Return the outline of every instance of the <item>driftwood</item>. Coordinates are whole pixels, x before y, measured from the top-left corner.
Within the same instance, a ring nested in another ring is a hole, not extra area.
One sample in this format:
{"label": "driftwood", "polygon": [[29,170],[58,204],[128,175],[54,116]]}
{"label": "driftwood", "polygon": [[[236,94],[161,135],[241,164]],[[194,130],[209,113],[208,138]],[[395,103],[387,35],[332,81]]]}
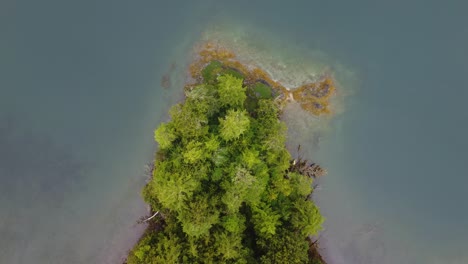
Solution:
{"label": "driftwood", "polygon": [[156,212],[150,217],[142,221],[145,222],[146,222],[150,220],[159,214],[159,211]]}
{"label": "driftwood", "polygon": [[294,159],[293,171],[295,171],[303,175],[314,178],[322,176],[326,174],[326,170],[322,168],[317,164],[313,163],[308,163],[307,161],[303,161],[295,162],[295,160]]}
{"label": "driftwood", "polygon": [[150,220],[159,215],[161,216],[159,211],[156,212],[152,215],[148,217],[149,216],[144,216],[140,217],[140,218],[137,222],[136,224],[141,224],[149,222]]}
{"label": "driftwood", "polygon": [[290,166],[289,171],[294,172],[310,177],[316,178],[324,175],[328,172],[327,171],[315,163],[310,163],[306,160],[303,160],[300,154],[301,145],[299,145],[297,149],[298,154],[298,158],[290,161]]}
{"label": "driftwood", "polygon": [[[297,152],[297,154],[298,158],[290,161],[290,166],[288,170],[290,172],[295,172],[308,177],[312,178],[316,178],[324,175],[328,172],[327,171],[315,163],[310,163],[306,160],[303,160],[301,154],[300,155],[301,145],[298,145]],[[312,186],[312,192],[307,195],[305,199],[308,200],[312,200],[313,190],[317,189],[318,185],[319,184],[316,184]]]}

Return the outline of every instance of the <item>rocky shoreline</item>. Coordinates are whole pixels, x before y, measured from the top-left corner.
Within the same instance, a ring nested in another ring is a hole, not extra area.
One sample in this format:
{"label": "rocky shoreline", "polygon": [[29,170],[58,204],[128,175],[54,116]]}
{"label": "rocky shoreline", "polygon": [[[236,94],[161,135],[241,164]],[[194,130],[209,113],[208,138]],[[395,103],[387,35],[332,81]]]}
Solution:
{"label": "rocky shoreline", "polygon": [[[335,88],[332,76],[325,74],[317,81],[304,84],[294,89],[288,89],[279,82],[274,80],[270,75],[258,67],[246,66],[237,59],[235,54],[226,48],[207,42],[197,51],[194,61],[189,68],[190,75],[185,90],[190,93],[193,90],[207,78],[207,74],[213,75],[226,74],[230,74],[243,80],[243,84],[247,87],[252,87],[251,95],[247,97],[246,106],[248,110],[250,103],[254,104],[256,102],[249,102],[249,97],[266,98],[272,98],[281,109],[287,104],[293,102],[298,103],[302,109],[315,116],[326,115],[331,114],[330,105],[330,98],[335,94]],[[297,173],[314,179],[326,174],[326,170],[314,163],[310,163],[300,157],[290,161],[289,172]],[[148,224],[145,232],[140,239],[140,241],[151,232],[161,232],[164,228],[166,220],[164,214],[150,209],[148,216],[142,217],[139,222],[141,224]],[[311,261],[325,263],[319,252],[318,245],[318,241],[308,237],[308,254]],[[162,79],[161,85],[165,88],[171,87],[170,81],[167,76]],[[154,164],[150,164],[147,171],[150,181],[155,169]],[[311,192],[306,199],[311,200]],[[125,259],[124,263],[128,263]]]}

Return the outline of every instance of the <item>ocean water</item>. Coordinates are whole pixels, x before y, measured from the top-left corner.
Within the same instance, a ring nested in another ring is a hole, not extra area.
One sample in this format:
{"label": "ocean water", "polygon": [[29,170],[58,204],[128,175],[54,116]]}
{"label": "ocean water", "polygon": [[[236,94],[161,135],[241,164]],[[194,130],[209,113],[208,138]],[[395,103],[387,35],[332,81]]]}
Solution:
{"label": "ocean water", "polygon": [[[0,238],[0,263],[119,263],[144,228],[134,224],[147,211],[138,193],[145,182],[144,165],[151,160],[154,149],[152,130],[160,122],[166,119],[169,106],[181,98],[185,69],[193,45],[200,39],[211,36],[225,37],[235,47],[261,55],[261,65],[272,70],[295,73],[295,79],[314,78],[324,71],[333,72],[339,84],[334,116],[329,118],[308,118],[295,105],[288,106],[284,116],[289,126],[289,146],[302,145],[302,154],[323,164],[329,171],[314,196],[327,220],[319,241],[324,255],[330,264],[445,263],[468,263],[468,204],[466,200],[468,152],[468,113],[465,102],[468,97],[468,29],[467,4],[461,1],[293,1],[132,1],[0,1]],[[171,88],[162,88],[161,79],[167,73],[171,80]]]}

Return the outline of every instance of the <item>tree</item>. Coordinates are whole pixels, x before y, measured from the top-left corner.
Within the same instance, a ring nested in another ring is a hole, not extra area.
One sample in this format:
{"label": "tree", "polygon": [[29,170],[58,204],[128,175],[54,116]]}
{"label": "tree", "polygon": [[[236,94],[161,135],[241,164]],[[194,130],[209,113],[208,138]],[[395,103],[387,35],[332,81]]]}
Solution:
{"label": "tree", "polygon": [[293,187],[294,187],[294,194],[301,198],[305,198],[306,197],[310,194],[312,193],[312,189],[313,179],[310,177],[305,176],[298,173],[293,172],[288,174],[289,177]]}
{"label": "tree", "polygon": [[230,214],[223,217],[222,221],[222,225],[226,231],[236,234],[241,234],[245,229],[245,223],[246,219],[243,215],[238,213],[233,213],[235,214]]}
{"label": "tree", "polygon": [[272,209],[269,205],[263,204],[262,206],[258,206],[253,208],[253,222],[257,232],[260,237],[270,237],[276,234],[276,229],[280,224],[280,215]]}
{"label": "tree", "polygon": [[182,226],[183,230],[188,236],[192,236],[196,238],[203,236],[208,235],[211,227],[219,222],[219,211],[209,205],[208,196],[197,196],[195,201],[192,201],[185,204],[183,208],[178,215],[178,219]]}
{"label": "tree", "polygon": [[186,149],[183,154],[186,163],[193,164],[204,159],[206,153],[202,143],[200,142],[194,141],[190,141],[187,145]]}
{"label": "tree", "polygon": [[218,111],[220,106],[221,106],[220,102],[218,98],[218,93],[217,88],[213,86],[208,84],[203,84],[195,87],[190,90],[186,91],[186,98],[187,96],[186,104],[189,104],[192,109],[192,111],[197,112],[208,117],[213,116]]}
{"label": "tree", "polygon": [[173,234],[169,234],[168,236],[164,236],[157,244],[157,249],[155,253],[153,258],[151,259],[149,263],[160,264],[175,264],[180,263],[181,257],[180,259],[181,254],[182,246],[178,237]]}
{"label": "tree", "polygon": [[308,257],[308,244],[306,240],[303,236],[300,236],[293,232],[284,228],[279,228],[276,236],[268,239],[263,238],[259,239],[258,244],[263,253],[260,259],[260,263],[271,264],[280,264],[285,263],[298,264],[307,263]]}
{"label": "tree", "polygon": [[156,142],[158,142],[161,149],[166,149],[170,147],[172,143],[176,138],[176,134],[175,136],[174,131],[168,124],[164,123],[162,123],[155,131],[154,137]]}
{"label": "tree", "polygon": [[224,140],[229,141],[236,139],[246,131],[249,127],[250,121],[246,111],[244,110],[240,111],[231,109],[227,113],[224,119],[220,119],[221,133],[220,134]]}
{"label": "tree", "polygon": [[147,221],[151,227],[129,256],[127,264],[166,263],[307,263],[307,236],[315,234],[320,230],[323,219],[312,201],[306,200],[311,191],[312,179],[291,168],[291,156],[286,149],[286,126],[279,119],[279,108],[272,99],[258,99],[251,90],[246,103],[246,89],[252,89],[252,85],[244,88],[242,79],[224,74],[229,69],[215,62],[196,79],[205,81],[186,88],[186,100],[170,109],[171,120],[160,125],[155,131],[155,139],[159,144],[151,180],[143,191],[143,196],[156,214]]}
{"label": "tree", "polygon": [[294,202],[294,208],[293,212],[291,216],[291,224],[304,236],[316,235],[321,228],[322,222],[323,224],[324,218],[320,214],[317,207],[311,202],[303,199],[299,199]]}
{"label": "tree", "polygon": [[221,257],[223,261],[239,258],[241,256],[242,246],[241,238],[243,238],[237,234],[235,234],[224,232],[218,232],[214,234],[216,251]]}
{"label": "tree", "polygon": [[254,149],[246,149],[242,154],[242,161],[246,164],[247,168],[251,169],[252,168],[256,165],[260,163],[261,161],[259,158],[259,151],[258,151]]}
{"label": "tree", "polygon": [[204,143],[205,145],[205,149],[208,151],[213,152],[219,149],[220,148],[220,144],[219,139],[218,137],[214,135],[210,135],[210,136]]}
{"label": "tree", "polygon": [[165,162],[159,162],[156,167],[154,180],[150,182],[148,196],[154,196],[165,207],[172,210],[179,210],[184,205],[186,201],[192,197],[194,192],[199,188],[200,184],[198,181],[189,174],[184,174],[184,175],[170,171],[171,167]]}
{"label": "tree", "polygon": [[234,188],[229,188],[223,195],[221,199],[221,200],[226,207],[226,212],[229,214],[233,214],[239,211],[239,209],[244,201],[243,192],[240,191]]}
{"label": "tree", "polygon": [[182,140],[187,140],[199,137],[205,136],[208,132],[208,128],[206,125],[208,124],[208,120],[207,116],[203,113],[194,110],[191,104],[187,104],[181,105],[182,104],[177,104],[171,108],[170,113],[172,119],[171,124],[178,136],[180,136]]}
{"label": "tree", "polygon": [[218,88],[219,100],[221,105],[230,107],[235,108],[241,108],[243,105],[246,98],[246,93],[245,95],[246,89],[242,85],[243,80],[228,74],[228,75],[217,76],[218,83],[219,81]]}
{"label": "tree", "polygon": [[168,233],[164,232],[156,234],[151,234],[143,238],[137,245],[136,250],[131,254],[127,260],[127,264],[136,264],[140,263],[151,264],[174,264],[181,263],[183,246],[181,243],[182,241],[175,234],[167,232]]}

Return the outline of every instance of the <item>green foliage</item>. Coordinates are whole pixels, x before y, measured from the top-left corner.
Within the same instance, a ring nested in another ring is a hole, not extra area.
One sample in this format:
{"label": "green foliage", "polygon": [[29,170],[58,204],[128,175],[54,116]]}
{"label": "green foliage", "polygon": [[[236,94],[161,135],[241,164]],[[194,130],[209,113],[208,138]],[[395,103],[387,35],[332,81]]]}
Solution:
{"label": "green foliage", "polygon": [[176,138],[176,136],[173,132],[173,128],[172,130],[166,123],[162,123],[155,131],[155,136],[154,134],[155,141],[157,141],[158,142],[161,149],[166,149],[170,147],[172,143]]}
{"label": "green foliage", "polygon": [[224,140],[229,141],[236,139],[246,131],[249,127],[250,122],[246,111],[244,109],[243,111],[235,110],[230,109],[224,118],[219,120],[220,124],[220,135]]}
{"label": "green foliage", "polygon": [[311,193],[312,191],[312,187],[313,179],[309,177],[302,175],[298,173],[289,173],[289,177],[291,182],[292,182],[292,186],[294,186],[294,194],[300,197],[304,197]]}
{"label": "green foliage", "polygon": [[208,151],[213,152],[219,149],[220,145],[220,144],[219,140],[217,136],[211,135],[209,139],[206,139],[208,140],[204,142],[205,146],[205,149]]}
{"label": "green foliage", "polygon": [[260,82],[258,82],[254,85],[253,89],[256,94],[257,97],[263,99],[268,99],[272,98],[272,92],[271,87]]}
{"label": "green foliage", "polygon": [[214,86],[207,84],[203,84],[197,86],[190,90],[186,91],[186,99],[189,104],[186,104],[190,109],[193,112],[201,116],[211,117],[213,115],[219,110],[220,104],[219,100],[217,99],[217,95],[218,91]]}
{"label": "green foliage", "polygon": [[168,234],[161,233],[156,235],[152,234],[149,234],[142,239],[135,248],[133,252],[129,256],[127,260],[127,264],[137,264],[141,263],[152,264],[172,264],[181,263],[181,255],[182,245],[179,238],[173,234],[170,233]]}
{"label": "green foliage", "polygon": [[240,72],[236,70],[229,68],[225,68],[221,71],[221,75],[231,75],[236,78],[240,79],[244,79],[244,75]]}
{"label": "green foliage", "polygon": [[160,125],[155,131],[155,140],[160,144],[152,179],[143,191],[143,195],[154,211],[159,211],[159,228],[149,230],[130,254],[127,260],[128,264],[159,263],[307,263],[307,236],[316,234],[320,230],[323,219],[314,203],[305,199],[311,192],[312,180],[304,175],[288,172],[291,156],[285,147],[286,127],[279,119],[278,107],[271,98],[265,95],[249,97],[250,103],[246,102],[246,93],[264,92],[266,88],[258,84],[254,87],[243,87],[243,80],[235,77],[234,73],[224,74],[227,70],[218,62],[212,62],[202,71],[203,83],[187,90],[185,102],[174,106],[170,109],[171,121]]}
{"label": "green foliage", "polygon": [[197,200],[188,202],[180,212],[178,216],[179,221],[181,222],[184,233],[197,238],[201,236],[208,235],[210,228],[215,224],[219,223],[219,211],[209,205],[207,196],[196,196]]}
{"label": "green foliage", "polygon": [[217,76],[217,74],[221,72],[223,68],[222,69],[223,64],[221,62],[217,61],[212,61],[203,69],[201,73],[205,83],[210,83],[215,81]]}
{"label": "green foliage", "polygon": [[146,255],[150,252],[151,248],[149,245],[145,245],[140,247],[134,253],[134,254],[139,261],[143,261],[144,260]]}
{"label": "green foliage", "polygon": [[241,234],[245,229],[245,217],[241,214],[237,213],[237,214],[228,215],[224,217],[223,218],[222,225],[226,231],[236,234]]}
{"label": "green foliage", "polygon": [[246,98],[246,93],[245,95],[246,89],[242,85],[242,79],[239,79],[231,75],[222,75],[217,78],[218,82],[219,98],[220,103],[224,106],[228,106],[232,108],[238,108],[242,107]]}
{"label": "green foliage", "polygon": [[263,205],[262,207],[253,207],[253,223],[260,238],[261,237],[270,237],[276,234],[276,229],[280,224],[280,215],[267,205]]}
{"label": "green foliage", "polygon": [[202,112],[196,110],[197,105],[196,102],[191,104],[183,104],[185,105],[178,104],[171,108],[170,113],[172,119],[171,124],[173,128],[172,134],[173,133],[185,140],[191,139],[203,136],[208,133],[208,127],[206,126],[208,123],[208,117]]}
{"label": "green foliage", "polygon": [[261,162],[261,161],[259,157],[259,151],[252,149],[246,149],[242,154],[242,160],[244,164],[246,164],[249,169],[253,168],[253,167]]}
{"label": "green foliage", "polygon": [[183,155],[185,159],[185,163],[186,162],[190,164],[193,164],[200,161],[204,158],[205,150],[203,145],[205,145],[203,143],[194,141],[190,141],[187,145]]}
{"label": "green foliage", "polygon": [[201,74],[205,83],[215,83],[218,76],[223,75],[230,75],[234,77],[239,79],[243,79],[244,78],[243,74],[236,70],[228,67],[225,67],[221,62],[217,61],[212,61],[202,70]]}
{"label": "green foliage", "polygon": [[298,264],[307,263],[308,257],[308,244],[306,240],[294,233],[284,228],[278,230],[277,236],[267,239],[261,238],[258,243],[260,250],[264,252],[260,259],[260,263],[270,264],[271,263],[278,263],[276,264],[285,263]]}
{"label": "green foliage", "polygon": [[222,257],[220,258],[224,261],[237,258],[240,256],[242,249],[242,244],[241,239],[243,238],[239,235],[237,234],[232,234],[224,232],[220,232],[222,233],[215,233],[214,235],[216,243],[217,253]]}
{"label": "green foliage", "polygon": [[293,213],[291,217],[291,223],[297,230],[301,232],[301,234],[307,236],[312,235],[316,235],[321,228],[321,224],[323,223],[324,219],[320,214],[317,207],[309,201],[301,200],[296,200],[294,203],[294,209]]}
{"label": "green foliage", "polygon": [[178,209],[182,207],[188,199],[189,200],[192,196],[194,191],[199,188],[199,183],[188,175],[182,176],[178,174],[169,174],[167,178],[159,178],[151,184],[153,190],[149,195],[155,195],[164,207]]}

